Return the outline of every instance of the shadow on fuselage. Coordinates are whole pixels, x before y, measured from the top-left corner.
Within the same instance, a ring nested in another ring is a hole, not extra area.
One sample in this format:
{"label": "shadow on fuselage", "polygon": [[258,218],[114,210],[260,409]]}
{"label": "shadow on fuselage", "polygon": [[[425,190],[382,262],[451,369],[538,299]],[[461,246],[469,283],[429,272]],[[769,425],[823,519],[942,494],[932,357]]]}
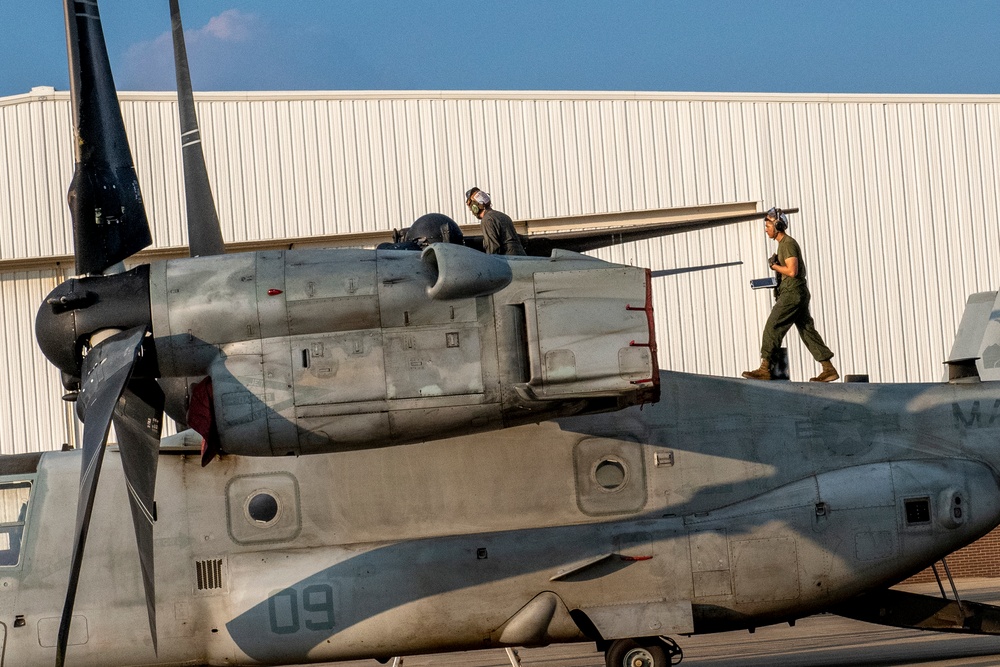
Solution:
{"label": "shadow on fuselage", "polygon": [[[557,420],[563,432],[581,438],[617,438],[671,451],[670,482],[652,482],[644,511],[605,518],[590,518],[591,523],[418,539],[387,545],[374,545],[363,553],[338,549],[302,554],[304,568],[314,572],[289,586],[273,588],[265,599],[226,624],[238,646],[257,661],[306,654],[331,636],[407,604],[418,614],[464,602],[457,597],[499,582],[526,590],[508,612],[513,613],[535,593],[569,584],[584,585],[630,574],[638,563],[614,560],[571,576],[560,583],[551,583],[554,573],[580,562],[614,553],[617,537],[640,534],[652,541],[669,540],[702,530],[718,530],[718,524],[687,524],[687,517],[732,507],[795,485],[812,488],[811,477],[841,471],[839,478],[851,478],[850,469],[870,470],[885,462],[967,460],[983,462],[996,469],[985,444],[999,432],[1000,418],[992,420],[998,389],[984,385],[835,385],[759,382],[662,372],[663,401],[656,405],[605,414]],[[725,524],[730,539],[739,539],[776,520],[780,513],[756,511],[741,515],[738,523]],[[738,611],[703,606],[702,613],[717,613],[733,625],[767,622],[766,616],[741,620]],[[815,514],[815,500],[808,494],[780,510],[801,513],[807,520]],[[328,596],[337,603],[334,624],[328,629],[321,604]],[[800,529],[798,538],[822,545],[825,534],[815,529]],[[829,604],[859,592],[847,585],[830,592]],[[885,567],[881,583],[889,584],[910,572]],[[814,601],[796,611],[810,614],[824,607]],[[864,495],[865,478],[857,475],[855,492]],[[314,611],[290,611],[293,599],[304,610],[306,601]],[[962,545],[941,541],[941,554]],[[317,557],[335,561],[316,570]],[[481,635],[464,647],[482,647]],[[498,626],[507,616],[497,609]],[[532,436],[531,427],[522,427],[525,437]],[[665,471],[652,469],[650,478]]]}

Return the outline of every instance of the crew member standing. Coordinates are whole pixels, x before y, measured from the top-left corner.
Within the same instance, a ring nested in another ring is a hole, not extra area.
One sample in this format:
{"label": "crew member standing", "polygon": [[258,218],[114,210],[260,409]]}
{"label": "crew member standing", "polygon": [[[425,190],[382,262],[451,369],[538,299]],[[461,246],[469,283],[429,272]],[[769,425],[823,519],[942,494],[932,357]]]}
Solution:
{"label": "crew member standing", "polygon": [[771,361],[789,328],[794,324],[808,350],[822,366],[820,374],[809,381],[818,382],[832,382],[840,377],[831,360],[834,354],[826,345],[816,329],[809,310],[810,296],[806,281],[806,269],[798,243],[786,233],[788,225],[787,217],[780,209],[771,208],[765,216],[765,231],[768,237],[778,242],[778,251],[769,261],[770,268],[778,274],[777,298],[763,331],[761,353],[761,364],[758,369],[744,372],[743,377],[751,379],[771,380]]}
{"label": "crew member standing", "polygon": [[520,255],[526,254],[519,237],[516,232],[512,219],[504,213],[492,208],[490,195],[476,187],[466,191],[466,204],[474,216],[481,220],[483,232],[483,239],[484,251],[489,254]]}

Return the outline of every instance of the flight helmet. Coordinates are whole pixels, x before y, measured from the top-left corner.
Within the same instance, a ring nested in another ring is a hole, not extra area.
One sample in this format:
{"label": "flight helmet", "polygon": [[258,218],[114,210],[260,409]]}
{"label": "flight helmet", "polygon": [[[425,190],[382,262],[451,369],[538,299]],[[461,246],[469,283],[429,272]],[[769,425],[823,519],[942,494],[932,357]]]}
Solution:
{"label": "flight helmet", "polygon": [[473,215],[478,217],[479,213],[489,207],[491,200],[490,195],[476,187],[474,187],[466,192],[466,203]]}
{"label": "flight helmet", "polygon": [[773,207],[766,212],[766,219],[773,220],[775,230],[779,232],[785,232],[788,227],[788,219],[786,214],[779,208]]}
{"label": "flight helmet", "polygon": [[433,243],[450,243],[464,245],[464,236],[456,222],[448,216],[440,213],[428,213],[415,220],[405,233],[405,241],[416,243],[420,248]]}

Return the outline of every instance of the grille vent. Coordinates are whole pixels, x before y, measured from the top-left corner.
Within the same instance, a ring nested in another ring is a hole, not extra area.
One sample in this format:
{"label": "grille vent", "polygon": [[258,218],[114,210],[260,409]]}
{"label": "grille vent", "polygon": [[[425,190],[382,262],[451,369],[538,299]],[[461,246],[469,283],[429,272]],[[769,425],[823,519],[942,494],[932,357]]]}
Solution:
{"label": "grille vent", "polygon": [[197,587],[199,591],[204,590],[223,589],[222,565],[223,561],[220,559],[211,559],[213,560],[196,561]]}

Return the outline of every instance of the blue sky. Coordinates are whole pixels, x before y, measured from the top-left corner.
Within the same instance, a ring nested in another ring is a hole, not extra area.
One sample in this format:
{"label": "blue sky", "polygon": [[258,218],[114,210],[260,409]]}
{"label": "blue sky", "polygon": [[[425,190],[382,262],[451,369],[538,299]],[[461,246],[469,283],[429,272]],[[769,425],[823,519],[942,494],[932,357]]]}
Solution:
{"label": "blue sky", "polygon": [[[477,89],[913,93],[1000,93],[1000,1],[760,0],[753,1],[595,0],[181,0],[195,90]],[[0,0],[4,28],[0,46],[0,96],[23,93],[40,84],[67,89],[62,3],[58,0]],[[122,90],[173,90],[167,0],[101,0],[101,10],[116,82]]]}

